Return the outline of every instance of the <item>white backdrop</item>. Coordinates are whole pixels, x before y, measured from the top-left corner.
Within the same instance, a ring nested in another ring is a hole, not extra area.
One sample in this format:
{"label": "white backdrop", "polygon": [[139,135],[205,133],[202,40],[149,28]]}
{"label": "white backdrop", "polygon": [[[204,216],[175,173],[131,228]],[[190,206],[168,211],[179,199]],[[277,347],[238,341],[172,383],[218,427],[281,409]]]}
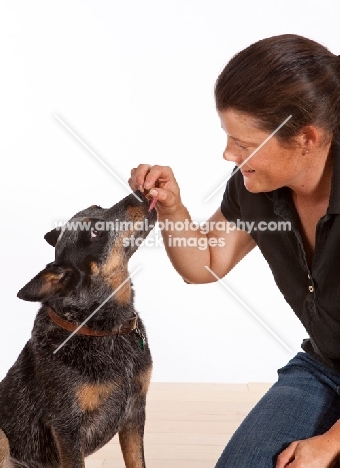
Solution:
{"label": "white backdrop", "polygon": [[[317,1],[311,0],[276,2],[264,0],[241,2],[187,0],[167,2],[158,0],[131,1],[105,0],[14,1],[6,0],[0,6],[1,74],[0,100],[1,104],[1,306],[0,379],[4,376],[29,337],[38,304],[23,302],[16,298],[17,291],[53,258],[53,249],[43,241],[44,232],[53,228],[54,221],[67,219],[77,211],[92,204],[110,206],[127,194],[126,189],[53,116],[58,115],[123,181],[127,181],[131,168],[142,162],[171,165],[181,186],[183,200],[195,220],[206,220],[220,204],[222,189],[206,204],[204,200],[230,173],[231,165],[222,159],[225,139],[214,108],[213,89],[216,77],[233,54],[258,39],[284,33],[297,33],[319,41],[336,53],[340,53],[338,26],[340,5],[332,0]],[[223,280],[289,347],[289,351],[221,284],[186,285],[173,269],[162,247],[144,247],[134,257],[130,267],[143,266],[135,276],[136,306],[146,324],[154,358],[154,381],[238,382],[275,380],[277,371],[298,349],[306,334],[275,286],[269,269],[258,250],[254,251]]]}

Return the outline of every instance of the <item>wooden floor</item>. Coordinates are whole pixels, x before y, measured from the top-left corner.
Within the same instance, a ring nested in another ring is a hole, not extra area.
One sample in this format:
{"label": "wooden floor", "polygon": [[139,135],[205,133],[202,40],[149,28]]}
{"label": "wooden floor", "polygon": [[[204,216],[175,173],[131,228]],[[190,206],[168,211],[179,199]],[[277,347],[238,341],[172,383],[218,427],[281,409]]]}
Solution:
{"label": "wooden floor", "polygon": [[[147,411],[145,433],[145,455],[147,468],[213,468],[224,447],[235,430],[250,410],[272,384],[262,383],[236,384],[196,384],[174,383],[152,383],[147,398]],[[94,454],[86,459],[86,468],[125,468],[117,435],[111,442]]]}

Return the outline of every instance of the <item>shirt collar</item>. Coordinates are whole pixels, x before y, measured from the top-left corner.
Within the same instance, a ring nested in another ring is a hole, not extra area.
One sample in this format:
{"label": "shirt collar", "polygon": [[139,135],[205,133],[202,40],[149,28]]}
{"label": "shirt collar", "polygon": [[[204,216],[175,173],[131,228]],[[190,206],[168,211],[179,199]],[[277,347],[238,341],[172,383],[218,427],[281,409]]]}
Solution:
{"label": "shirt collar", "polygon": [[331,187],[330,199],[328,211],[329,214],[340,214],[340,131],[337,136],[333,145],[333,171]]}

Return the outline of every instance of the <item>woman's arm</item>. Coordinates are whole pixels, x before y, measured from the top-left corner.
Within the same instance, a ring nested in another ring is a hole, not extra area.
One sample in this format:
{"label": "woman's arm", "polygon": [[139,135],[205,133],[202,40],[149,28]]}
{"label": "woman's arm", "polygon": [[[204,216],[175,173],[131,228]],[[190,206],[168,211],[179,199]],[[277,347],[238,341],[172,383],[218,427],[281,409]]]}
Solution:
{"label": "woman's arm", "polygon": [[256,244],[249,234],[244,231],[236,230],[235,226],[225,219],[220,209],[205,223],[202,230],[195,228],[189,213],[182,203],[179,188],[172,171],[169,167],[141,165],[132,170],[129,182],[132,189],[136,190],[147,191],[147,197],[157,197],[156,208],[166,251],[175,269],[188,283],[207,283],[216,281],[215,277],[204,267],[208,266],[218,277],[223,277],[248,253],[254,248]]}

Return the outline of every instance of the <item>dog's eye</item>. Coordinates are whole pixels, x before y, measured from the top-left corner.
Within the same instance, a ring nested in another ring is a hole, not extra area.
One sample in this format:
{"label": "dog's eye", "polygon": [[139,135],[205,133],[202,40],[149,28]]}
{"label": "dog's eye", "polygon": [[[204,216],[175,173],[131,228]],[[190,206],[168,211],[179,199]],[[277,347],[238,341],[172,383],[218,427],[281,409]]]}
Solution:
{"label": "dog's eye", "polygon": [[99,234],[98,230],[97,230],[93,228],[92,230],[91,228],[91,239],[92,239],[96,238]]}

